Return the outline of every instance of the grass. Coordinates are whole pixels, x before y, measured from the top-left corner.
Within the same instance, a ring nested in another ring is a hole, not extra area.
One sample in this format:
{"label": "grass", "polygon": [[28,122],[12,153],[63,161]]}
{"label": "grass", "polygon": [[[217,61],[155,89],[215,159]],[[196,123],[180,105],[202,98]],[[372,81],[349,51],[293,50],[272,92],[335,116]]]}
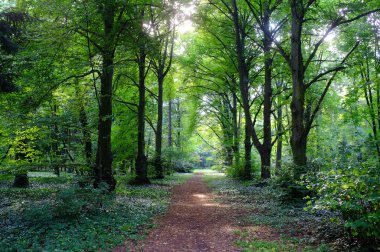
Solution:
{"label": "grass", "polygon": [[[219,200],[230,205],[235,209],[242,212],[237,221],[241,224],[241,228],[236,231],[237,239],[236,244],[244,251],[328,251],[329,249],[325,243],[329,242],[323,235],[321,231],[331,228],[325,218],[312,215],[304,211],[302,207],[297,207],[281,203],[281,199],[282,191],[274,186],[254,186],[253,181],[247,181],[243,182],[231,179],[221,174],[213,173],[205,173],[203,179],[216,194]],[[334,232],[334,230],[329,231]]]}
{"label": "grass", "polygon": [[0,188],[0,251],[110,251],[119,245],[123,245],[126,240],[133,243],[143,238],[148,228],[152,227],[152,217],[165,212],[170,201],[170,190],[173,185],[181,183],[190,178],[192,174],[175,174],[162,180],[152,180],[152,184],[148,186],[129,186],[126,182],[126,177],[117,176],[118,183],[116,193],[112,195],[107,195],[98,190],[76,187],[75,179],[69,176],[55,177],[48,174],[40,174],[30,178],[32,187],[26,189]]}

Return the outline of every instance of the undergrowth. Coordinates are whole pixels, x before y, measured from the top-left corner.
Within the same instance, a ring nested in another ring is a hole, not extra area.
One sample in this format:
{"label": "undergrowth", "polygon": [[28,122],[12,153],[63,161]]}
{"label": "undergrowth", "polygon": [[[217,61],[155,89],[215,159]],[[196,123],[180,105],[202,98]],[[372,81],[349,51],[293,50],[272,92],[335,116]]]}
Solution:
{"label": "undergrowth", "polygon": [[[191,176],[176,174],[160,181],[152,180],[152,185],[146,186],[128,186],[124,177],[117,177],[118,183],[116,191],[113,195],[106,194],[100,189],[96,190],[90,187],[81,188],[60,178],[32,178],[39,186],[26,189],[0,188],[0,234],[0,251],[110,251],[119,245],[123,245],[125,241],[135,242],[143,237],[147,229],[152,226],[151,218],[156,215],[165,212],[169,203],[170,195],[170,188],[174,185],[183,182]],[[66,187],[58,186],[65,183]]]}
{"label": "undergrowth", "polygon": [[219,200],[228,203],[237,211],[243,212],[239,216],[237,221],[241,223],[241,230],[236,232],[238,237],[237,244],[243,251],[313,251],[346,250],[350,248],[355,244],[349,244],[349,238],[341,226],[329,222],[331,213],[325,212],[321,212],[317,214],[312,214],[305,211],[303,206],[299,204],[287,204],[283,202],[283,195],[285,192],[276,186],[272,186],[270,182],[265,185],[257,184],[251,181],[239,181],[220,175],[217,176],[215,175],[205,175],[204,179],[212,190],[218,195]]}

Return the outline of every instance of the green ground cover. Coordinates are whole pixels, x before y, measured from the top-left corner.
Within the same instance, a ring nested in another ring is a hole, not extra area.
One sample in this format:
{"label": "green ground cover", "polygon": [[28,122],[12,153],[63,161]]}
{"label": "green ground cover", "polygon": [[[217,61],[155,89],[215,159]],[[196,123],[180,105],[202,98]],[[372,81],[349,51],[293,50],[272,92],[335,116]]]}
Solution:
{"label": "green ground cover", "polygon": [[123,245],[126,240],[132,243],[142,239],[147,229],[152,226],[152,217],[165,212],[170,201],[170,190],[172,186],[181,183],[190,178],[192,174],[175,174],[159,181],[153,180],[150,186],[131,186],[127,184],[128,177],[122,176],[117,176],[118,184],[115,194],[107,195],[100,189],[95,190],[90,187],[80,188],[75,177],[63,174],[60,178],[49,174],[41,173],[30,176],[30,187],[26,189],[17,189],[9,187],[9,179],[3,179],[0,191],[0,251],[110,251],[118,245]]}

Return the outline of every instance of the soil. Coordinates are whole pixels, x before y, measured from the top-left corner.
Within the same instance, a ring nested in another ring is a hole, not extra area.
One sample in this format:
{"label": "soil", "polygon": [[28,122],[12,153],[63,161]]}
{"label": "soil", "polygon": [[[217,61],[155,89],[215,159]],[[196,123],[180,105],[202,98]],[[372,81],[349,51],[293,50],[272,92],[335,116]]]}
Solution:
{"label": "soil", "polygon": [[214,200],[215,198],[201,178],[202,174],[197,173],[186,183],[173,187],[172,198],[168,213],[156,220],[157,228],[152,229],[146,238],[142,243],[131,249],[133,251],[159,252],[160,251],[170,252],[177,251],[182,252],[205,251],[229,252],[240,251],[234,245],[235,236],[233,231],[239,228],[236,219],[236,212],[230,206],[219,203]]}

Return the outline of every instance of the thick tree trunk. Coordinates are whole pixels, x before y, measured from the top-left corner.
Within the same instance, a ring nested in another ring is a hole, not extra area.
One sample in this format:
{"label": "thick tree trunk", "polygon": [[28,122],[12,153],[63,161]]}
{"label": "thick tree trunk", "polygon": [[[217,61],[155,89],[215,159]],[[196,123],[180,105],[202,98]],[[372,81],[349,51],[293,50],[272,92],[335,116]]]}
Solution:
{"label": "thick tree trunk", "polygon": [[138,148],[136,161],[135,166],[136,164],[136,176],[133,182],[135,184],[149,184],[150,182],[148,178],[148,174],[147,168],[148,170],[147,158],[145,154],[145,99],[146,101],[145,94],[145,84],[146,56],[145,49],[141,47],[140,52],[138,65],[139,67],[139,93],[138,116]]}
{"label": "thick tree trunk", "polygon": [[[156,132],[155,140],[156,138],[155,147],[155,163],[154,161],[155,166],[156,178],[159,179],[163,179],[164,177],[162,162],[162,138],[163,116],[163,78],[159,77],[158,80],[158,112],[157,119]],[[161,73],[158,74],[161,75]]]}
{"label": "thick tree trunk", "polygon": [[[104,48],[104,52],[102,54],[102,61],[103,59],[101,77],[100,102],[98,124],[98,146],[96,159],[95,178],[94,186],[97,187],[103,182],[107,183],[109,191],[113,191],[116,185],[116,181],[113,176],[112,167],[112,159],[113,161],[111,146],[112,109],[112,95],[113,75],[114,71],[113,69],[114,51],[110,48]],[[114,14],[115,14],[114,7],[111,5],[105,5],[104,16],[103,14],[104,22],[104,31],[105,41],[106,41],[112,44],[113,40]]]}
{"label": "thick tree trunk", "polygon": [[251,151],[252,148],[251,139],[249,127],[245,126],[245,133],[244,148],[245,152],[244,159],[244,166],[243,173],[241,178],[247,180],[251,179],[252,177],[251,173],[252,171]]}
{"label": "thick tree trunk", "polygon": [[294,175],[297,180],[302,174],[306,172],[307,156],[306,156],[307,134],[304,123],[305,110],[304,106],[305,98],[304,71],[301,40],[303,16],[303,8],[302,1],[296,0],[292,0],[291,3],[292,20],[291,27],[291,68],[293,88],[292,87],[293,92],[291,105],[292,121],[292,129],[291,144],[293,155],[293,161],[296,167]]}
{"label": "thick tree trunk", "polygon": [[253,129],[252,121],[250,112],[249,95],[249,87],[248,70],[245,62],[244,49],[244,43],[241,38],[238,11],[237,7],[236,0],[232,0],[233,12],[232,12],[235,29],[235,44],[237,51],[238,60],[239,78],[239,83],[241,95],[242,103],[244,111],[245,121],[245,139],[244,143],[245,147],[245,159],[243,179],[251,179],[251,140]]}

